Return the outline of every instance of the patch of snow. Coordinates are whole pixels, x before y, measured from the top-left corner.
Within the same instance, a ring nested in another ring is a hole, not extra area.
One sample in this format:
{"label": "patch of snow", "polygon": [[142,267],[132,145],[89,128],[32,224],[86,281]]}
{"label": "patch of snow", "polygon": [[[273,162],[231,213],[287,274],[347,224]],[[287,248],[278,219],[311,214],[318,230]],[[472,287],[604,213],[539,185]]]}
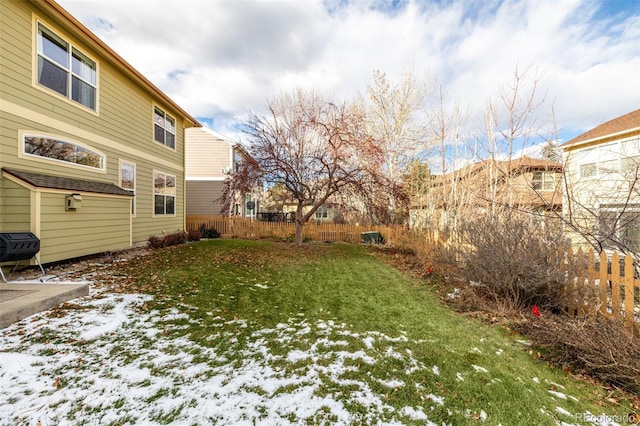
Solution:
{"label": "patch of snow", "polygon": [[406,406],[408,407],[403,407],[400,411],[401,415],[408,417],[412,420],[416,421],[425,422],[424,424],[428,426],[437,426],[437,424],[429,421],[427,416],[423,411],[422,407],[418,407],[418,411],[412,407]]}
{"label": "patch of snow", "polygon": [[438,366],[435,366],[435,364],[432,368],[432,372],[437,376],[441,375],[440,374],[440,372]]}
{"label": "patch of snow", "polygon": [[427,399],[432,401],[441,406],[445,405],[444,404],[444,397],[440,397],[433,394],[430,394],[426,396]]}
{"label": "patch of snow", "polygon": [[366,348],[369,349],[369,350],[374,348],[374,346],[375,338],[372,336],[368,336],[363,339],[363,342]]}
{"label": "patch of snow", "polygon": [[406,385],[403,381],[394,379],[390,380],[383,380],[377,379],[378,383],[382,384],[382,385],[392,389],[400,388]]}
{"label": "patch of snow", "polygon": [[548,392],[558,398],[565,400],[567,399],[567,396],[563,393],[551,390],[548,391]]}
{"label": "patch of snow", "polygon": [[480,366],[474,365],[472,365],[472,366],[476,372],[487,373],[488,373],[488,370],[485,368]]}
{"label": "patch of snow", "polygon": [[572,416],[572,414],[568,411],[561,407],[557,406],[556,408],[556,412],[557,412],[564,415],[568,416]]}
{"label": "patch of snow", "polygon": [[446,297],[450,299],[452,299],[460,297],[460,289],[458,288],[454,288],[453,292],[449,293],[446,294]]}
{"label": "patch of snow", "polygon": [[533,377],[532,379],[535,383],[539,384],[540,383],[540,379],[537,377]]}

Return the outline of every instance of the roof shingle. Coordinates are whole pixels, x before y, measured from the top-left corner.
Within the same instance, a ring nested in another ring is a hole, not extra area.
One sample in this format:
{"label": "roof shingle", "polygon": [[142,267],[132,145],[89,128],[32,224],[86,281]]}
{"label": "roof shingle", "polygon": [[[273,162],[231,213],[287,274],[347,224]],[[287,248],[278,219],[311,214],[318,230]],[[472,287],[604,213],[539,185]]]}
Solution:
{"label": "roof shingle", "polygon": [[564,148],[570,147],[586,141],[600,139],[627,131],[640,130],[640,109],[639,109],[601,124],[561,145]]}
{"label": "roof shingle", "polygon": [[126,196],[133,196],[133,193],[121,188],[115,184],[88,180],[77,179],[25,171],[5,168],[1,170],[35,187],[65,190],[71,191],[95,193]]}

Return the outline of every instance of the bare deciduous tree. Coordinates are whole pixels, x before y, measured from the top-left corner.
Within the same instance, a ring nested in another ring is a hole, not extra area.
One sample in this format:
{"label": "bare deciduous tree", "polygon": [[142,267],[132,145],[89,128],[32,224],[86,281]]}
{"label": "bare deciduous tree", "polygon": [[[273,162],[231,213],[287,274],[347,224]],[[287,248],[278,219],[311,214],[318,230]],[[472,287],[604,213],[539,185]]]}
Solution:
{"label": "bare deciduous tree", "polygon": [[[379,199],[378,212],[380,220],[392,221],[397,218],[397,210],[401,210],[402,214],[406,214],[406,204],[402,201],[408,197],[402,191],[402,179],[410,162],[425,149],[427,144],[426,129],[421,111],[424,107],[428,92],[427,84],[419,80],[411,71],[406,73],[398,83],[392,84],[384,73],[375,70],[373,77],[373,83],[367,87],[368,101],[366,102],[368,131],[375,140],[383,154],[383,161],[378,175],[385,178],[387,185],[383,185],[380,193],[374,196]],[[396,183],[395,191],[388,191],[389,183]],[[386,218],[382,217],[383,210],[387,210]]]}
{"label": "bare deciduous tree", "polygon": [[260,177],[267,186],[282,184],[296,205],[296,244],[301,245],[303,241],[303,225],[313,216],[317,209],[333,196],[345,191],[361,191],[363,182],[368,181],[368,176],[380,166],[381,152],[364,129],[364,111],[356,105],[345,102],[333,103],[313,93],[298,90],[293,93],[281,95],[270,102],[267,115],[253,114],[245,124],[243,130],[249,139],[248,150],[255,168],[260,171]]}

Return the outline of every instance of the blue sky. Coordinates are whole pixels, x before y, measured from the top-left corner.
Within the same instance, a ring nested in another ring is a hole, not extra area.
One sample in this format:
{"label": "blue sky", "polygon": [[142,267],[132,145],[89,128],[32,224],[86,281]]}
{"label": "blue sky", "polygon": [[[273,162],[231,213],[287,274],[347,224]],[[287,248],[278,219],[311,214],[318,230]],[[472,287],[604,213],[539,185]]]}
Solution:
{"label": "blue sky", "polygon": [[470,126],[482,127],[482,116],[488,102],[494,100],[512,81],[515,68],[528,69],[540,76],[538,91],[546,94],[546,107],[540,109],[538,123],[549,124],[552,108],[561,139],[567,140],[605,121],[640,108],[640,0],[486,0],[400,1],[356,0],[294,0],[59,0],[60,4],[202,123],[235,139],[235,125],[250,113],[263,111],[268,100],[282,91],[302,87],[340,98],[349,98],[365,92],[375,70],[383,71],[392,79],[398,79],[410,69],[433,86],[444,85],[451,100],[458,100],[467,114]]}

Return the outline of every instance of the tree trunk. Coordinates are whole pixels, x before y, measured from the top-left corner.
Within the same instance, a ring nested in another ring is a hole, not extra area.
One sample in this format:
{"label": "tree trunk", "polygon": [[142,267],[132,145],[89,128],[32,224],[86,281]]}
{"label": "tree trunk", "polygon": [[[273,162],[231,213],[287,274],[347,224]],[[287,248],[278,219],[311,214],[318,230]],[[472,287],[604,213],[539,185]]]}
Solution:
{"label": "tree trunk", "polygon": [[295,243],[298,247],[302,246],[303,242],[303,228],[304,222],[302,205],[299,203],[296,213],[296,226]]}
{"label": "tree trunk", "polygon": [[302,220],[300,220],[296,219],[296,246],[301,247],[302,245]]}

